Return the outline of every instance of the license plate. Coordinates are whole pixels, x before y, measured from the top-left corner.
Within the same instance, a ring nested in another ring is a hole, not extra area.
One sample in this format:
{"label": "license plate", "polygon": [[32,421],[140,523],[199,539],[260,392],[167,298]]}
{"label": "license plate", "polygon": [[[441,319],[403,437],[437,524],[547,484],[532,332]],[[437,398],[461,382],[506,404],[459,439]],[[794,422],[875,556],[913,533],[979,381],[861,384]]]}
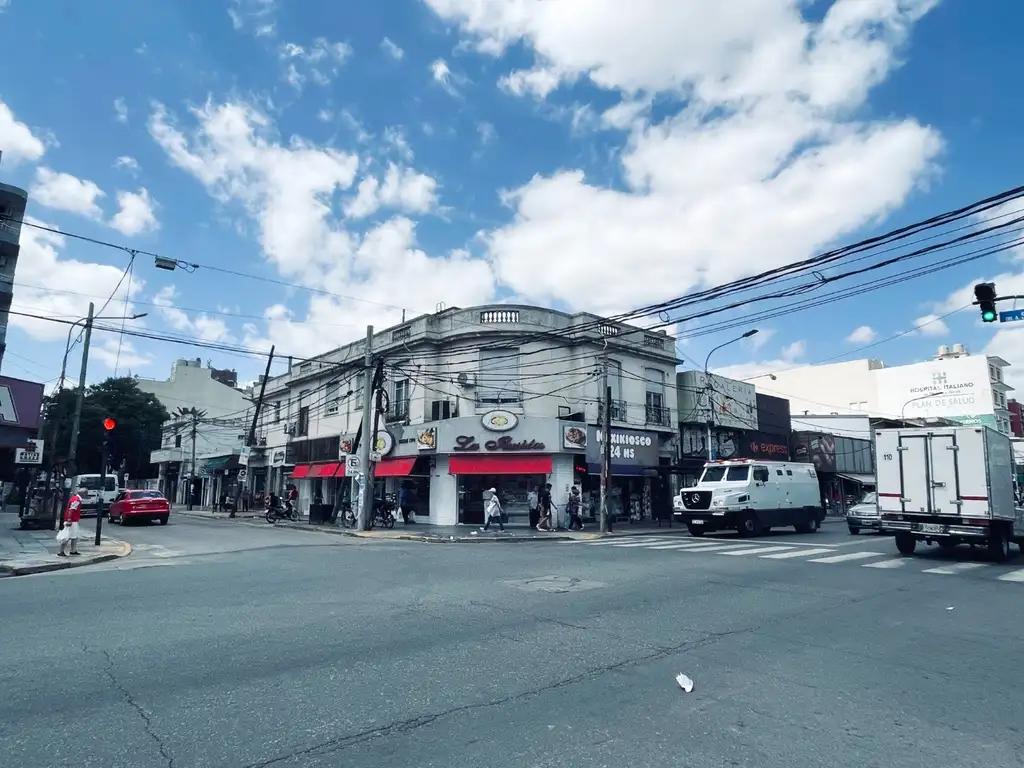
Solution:
{"label": "license plate", "polygon": [[701,519],[694,519],[690,521],[690,523],[696,525],[701,525],[705,523],[705,520]]}
{"label": "license plate", "polygon": [[921,524],[920,531],[924,533],[945,533],[945,526],[938,524]]}

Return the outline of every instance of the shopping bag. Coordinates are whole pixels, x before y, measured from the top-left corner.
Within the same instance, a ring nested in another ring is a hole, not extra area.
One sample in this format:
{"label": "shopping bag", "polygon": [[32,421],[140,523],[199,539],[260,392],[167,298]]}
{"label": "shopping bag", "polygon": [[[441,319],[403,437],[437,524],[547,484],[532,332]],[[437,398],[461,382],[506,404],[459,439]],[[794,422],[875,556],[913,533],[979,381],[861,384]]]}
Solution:
{"label": "shopping bag", "polygon": [[56,536],[56,542],[61,543],[68,541],[70,538],[70,526],[66,526],[61,528],[58,532]]}

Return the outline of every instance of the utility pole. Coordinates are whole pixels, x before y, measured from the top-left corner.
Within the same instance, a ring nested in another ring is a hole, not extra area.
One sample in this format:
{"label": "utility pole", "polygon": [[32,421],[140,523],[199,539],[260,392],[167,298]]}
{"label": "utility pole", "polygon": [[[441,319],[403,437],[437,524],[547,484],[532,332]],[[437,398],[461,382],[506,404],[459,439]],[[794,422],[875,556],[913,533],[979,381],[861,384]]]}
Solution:
{"label": "utility pole", "polygon": [[[70,478],[77,473],[76,461],[78,440],[86,383],[88,358],[94,314],[94,304],[90,302],[84,330],[83,348],[76,402],[73,418],[67,464],[67,477]],[[70,488],[65,488],[62,496],[61,525],[64,521],[64,514],[69,496]]]}
{"label": "utility pole", "polygon": [[603,355],[601,397],[603,403],[601,424],[602,432],[601,453],[600,496],[600,509],[599,528],[602,533],[608,533],[608,489],[610,476],[611,412],[612,399],[609,378],[609,361],[607,351],[607,342],[605,342],[605,351]]}
{"label": "utility pole", "polygon": [[705,392],[708,402],[708,409],[707,432],[706,436],[708,451],[708,461],[714,460],[713,434],[714,418],[714,412],[713,389],[710,379],[710,375],[705,372]]}
{"label": "utility pole", "polygon": [[375,433],[371,431],[374,424],[374,418],[371,410],[374,405],[375,368],[373,362],[372,346],[374,329],[370,324],[367,328],[364,356],[363,393],[363,409],[361,430],[362,434],[362,442],[360,446],[360,471],[363,477],[363,482],[359,497],[358,514],[359,530],[369,530],[372,512],[369,508],[369,484],[372,480],[372,471],[370,465],[370,457],[375,439]]}
{"label": "utility pole", "polygon": [[[256,431],[264,399],[266,386],[269,376],[276,346],[272,345],[269,355],[265,373],[261,382],[259,394],[255,406],[254,414],[252,422],[246,438],[245,445],[251,448],[255,446],[257,442],[256,437]],[[242,493],[242,483],[236,482],[236,492],[235,503],[229,517],[235,517],[240,504]],[[246,486],[249,480],[246,480]]]}
{"label": "utility pole", "polygon": [[188,494],[187,509],[192,512],[193,506],[193,494],[194,482],[196,474],[196,449],[198,418],[198,412],[193,408],[191,414],[191,455],[189,483],[187,489]]}

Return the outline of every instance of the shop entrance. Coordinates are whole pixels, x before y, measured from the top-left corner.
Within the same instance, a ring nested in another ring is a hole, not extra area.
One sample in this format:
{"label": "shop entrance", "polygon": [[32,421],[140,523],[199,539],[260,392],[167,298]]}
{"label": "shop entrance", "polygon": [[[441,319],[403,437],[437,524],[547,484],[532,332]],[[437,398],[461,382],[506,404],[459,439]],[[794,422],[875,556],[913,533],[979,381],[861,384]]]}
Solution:
{"label": "shop entrance", "polygon": [[504,511],[508,517],[507,525],[529,527],[528,494],[547,481],[547,476],[543,474],[511,475],[458,475],[458,523],[470,525],[484,525],[484,493],[492,488],[496,488]]}

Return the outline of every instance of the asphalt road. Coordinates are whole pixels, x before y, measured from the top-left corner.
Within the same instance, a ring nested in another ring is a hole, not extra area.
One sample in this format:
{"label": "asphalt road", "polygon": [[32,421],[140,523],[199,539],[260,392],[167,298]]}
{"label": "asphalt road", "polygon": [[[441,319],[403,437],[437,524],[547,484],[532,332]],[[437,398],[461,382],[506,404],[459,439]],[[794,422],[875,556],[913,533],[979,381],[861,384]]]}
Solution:
{"label": "asphalt road", "polygon": [[[165,541],[229,540],[234,551],[174,556],[182,567],[98,568],[0,581],[0,767],[65,765],[143,768],[150,766],[516,766],[756,766],[760,768],[842,767],[1020,766],[1024,750],[1018,651],[1024,638],[1019,611],[1024,583],[924,573],[929,560],[902,570],[718,552],[551,543],[442,545],[407,542],[380,543],[226,523],[178,523],[178,527],[126,530],[125,536],[167,537]],[[855,543],[833,531],[819,538],[845,554],[888,542]],[[686,695],[673,680],[682,671],[697,687]],[[242,546],[251,537],[283,543],[283,547]],[[781,537],[811,545],[817,537]]]}

